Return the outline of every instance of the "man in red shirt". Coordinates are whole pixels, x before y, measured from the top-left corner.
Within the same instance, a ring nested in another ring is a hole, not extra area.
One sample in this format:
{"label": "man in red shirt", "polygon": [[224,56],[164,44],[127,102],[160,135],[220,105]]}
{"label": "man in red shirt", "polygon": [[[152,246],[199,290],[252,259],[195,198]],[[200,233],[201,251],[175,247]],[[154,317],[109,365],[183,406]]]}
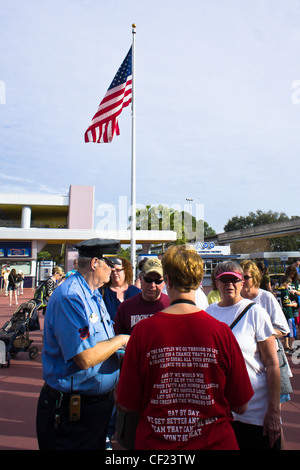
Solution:
{"label": "man in red shirt", "polygon": [[144,264],[140,275],[141,287],[141,293],[140,293],[125,301],[120,305],[116,313],[114,329],[116,334],[131,334],[134,327],[140,320],[147,318],[169,306],[169,299],[167,295],[162,292],[164,285],[161,261],[156,258],[149,258]]}

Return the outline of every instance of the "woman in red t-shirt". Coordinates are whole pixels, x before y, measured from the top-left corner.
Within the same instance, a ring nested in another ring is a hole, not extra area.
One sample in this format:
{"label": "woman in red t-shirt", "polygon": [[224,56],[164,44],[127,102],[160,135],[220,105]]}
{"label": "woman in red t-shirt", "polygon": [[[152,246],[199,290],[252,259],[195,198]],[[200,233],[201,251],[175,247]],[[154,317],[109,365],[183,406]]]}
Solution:
{"label": "woman in red t-shirt", "polygon": [[117,392],[117,401],[120,408],[129,411],[139,411],[140,417],[136,432],[135,449],[139,450],[208,449],[239,449],[231,424],[231,410],[237,413],[244,413],[253,393],[243,357],[238,344],[228,326],[214,319],[195,305],[195,291],[199,286],[203,276],[203,261],[194,249],[182,245],[169,247],[162,259],[165,280],[170,301],[170,306],[148,319],[140,321],[135,327],[127,346]]}

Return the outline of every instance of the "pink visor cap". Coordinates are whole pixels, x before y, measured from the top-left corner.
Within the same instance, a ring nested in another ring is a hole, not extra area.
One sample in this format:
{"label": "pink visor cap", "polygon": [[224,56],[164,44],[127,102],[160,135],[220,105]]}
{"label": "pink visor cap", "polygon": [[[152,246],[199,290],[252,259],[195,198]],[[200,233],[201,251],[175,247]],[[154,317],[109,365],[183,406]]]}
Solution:
{"label": "pink visor cap", "polygon": [[219,279],[221,276],[230,275],[242,280],[244,279],[243,275],[239,273],[235,272],[223,272],[219,274],[216,278],[217,279]]}

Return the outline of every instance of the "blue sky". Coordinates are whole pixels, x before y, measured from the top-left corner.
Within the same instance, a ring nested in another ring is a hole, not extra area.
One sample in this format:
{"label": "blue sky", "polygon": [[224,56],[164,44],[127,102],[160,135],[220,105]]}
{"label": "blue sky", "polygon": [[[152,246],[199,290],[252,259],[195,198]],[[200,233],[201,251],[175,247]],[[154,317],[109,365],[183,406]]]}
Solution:
{"label": "blue sky", "polygon": [[130,205],[131,168],[131,108],[124,109],[119,121],[121,135],[110,144],[84,144],[84,133],[131,44],[131,24],[136,22],[136,181],[136,200],[138,205],[157,204],[184,206],[187,198],[193,198],[193,212],[197,205],[204,205],[204,219],[219,233],[231,217],[262,209],[300,215],[298,183],[300,136],[300,81],[300,2],[292,0],[184,0],[115,1],[99,0],[1,0],[0,35],[0,145],[1,152],[0,192],[33,192],[66,193],[71,184],[95,185],[97,203],[118,205],[120,197],[127,196]]}

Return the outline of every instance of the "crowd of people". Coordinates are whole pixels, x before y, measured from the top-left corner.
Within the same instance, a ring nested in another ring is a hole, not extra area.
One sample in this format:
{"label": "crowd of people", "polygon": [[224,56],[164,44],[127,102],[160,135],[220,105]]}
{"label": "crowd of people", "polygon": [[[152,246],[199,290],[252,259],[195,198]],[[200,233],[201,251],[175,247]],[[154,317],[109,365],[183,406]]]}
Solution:
{"label": "crowd of people", "polygon": [[[1,270],[2,286],[5,296],[8,296],[9,300],[9,306],[13,305],[12,301],[14,300],[14,304],[17,305],[19,304],[18,300],[18,296],[24,294],[24,282],[25,278],[24,274],[21,269],[17,271],[15,267],[11,268],[10,265],[3,265]],[[43,283],[45,286],[45,305],[42,305],[44,312],[48,301],[55,288],[69,276],[75,273],[77,268],[77,259],[74,262],[74,269],[73,269],[65,274],[63,270],[60,266],[54,266],[52,270],[51,275],[39,284],[38,289]]]}
{"label": "crowd of people", "polygon": [[44,325],[44,340],[42,356],[44,385],[40,394],[37,411],[37,434],[40,450],[109,450],[114,435],[123,448],[129,450],[239,450],[278,450],[284,448],[280,408],[283,402],[291,399],[291,372],[286,355],[292,353],[299,330],[299,306],[298,261],[288,268],[275,295],[266,268],[248,259],[242,262],[226,261],[218,264],[212,274],[212,289],[207,298],[201,287],[204,271],[202,259],[189,245],[170,246],[160,258],[150,257],[139,264],[139,279],[133,279],[132,266],[127,259],[117,257],[119,241],[92,239],[77,244],[78,262],[76,268],[52,294],[48,302]]}
{"label": "crowd of people", "polygon": [[24,281],[24,273],[20,270],[17,271],[15,268],[11,268],[9,264],[2,266],[1,276],[3,280],[3,284],[4,292],[5,296],[8,296],[9,300],[9,305],[12,306],[13,297],[15,305],[18,305],[18,295],[23,295]]}

